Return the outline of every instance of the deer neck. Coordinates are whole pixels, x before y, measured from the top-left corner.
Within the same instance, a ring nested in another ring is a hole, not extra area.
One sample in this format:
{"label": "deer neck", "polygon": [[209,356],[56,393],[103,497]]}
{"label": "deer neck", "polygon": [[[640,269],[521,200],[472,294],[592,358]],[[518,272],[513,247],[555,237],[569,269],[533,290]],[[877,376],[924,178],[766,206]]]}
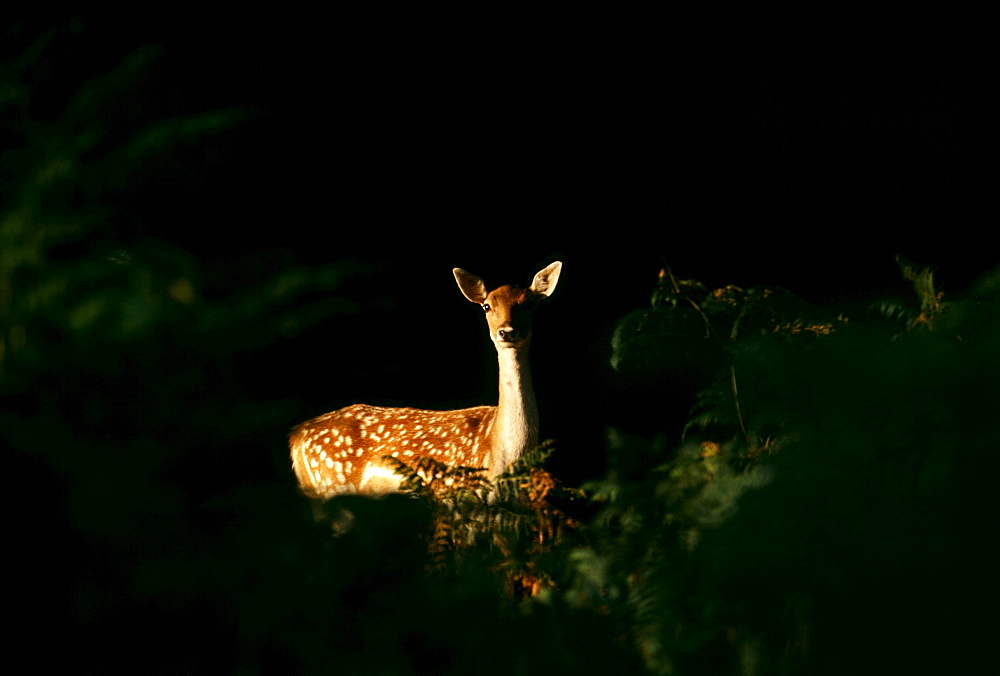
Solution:
{"label": "deer neck", "polygon": [[518,348],[498,349],[499,373],[499,400],[490,435],[492,451],[489,466],[490,479],[500,474],[523,453],[537,446],[538,430],[538,412],[532,385],[527,345]]}

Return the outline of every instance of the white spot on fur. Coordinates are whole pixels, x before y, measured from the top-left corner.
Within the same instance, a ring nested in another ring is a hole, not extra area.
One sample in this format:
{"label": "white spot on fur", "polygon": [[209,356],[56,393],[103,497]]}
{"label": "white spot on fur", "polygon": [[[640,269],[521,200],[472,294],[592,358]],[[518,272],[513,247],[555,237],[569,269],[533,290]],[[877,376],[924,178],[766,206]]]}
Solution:
{"label": "white spot on fur", "polygon": [[370,462],[365,468],[362,477],[361,483],[364,483],[373,478],[398,478],[392,469],[372,465]]}

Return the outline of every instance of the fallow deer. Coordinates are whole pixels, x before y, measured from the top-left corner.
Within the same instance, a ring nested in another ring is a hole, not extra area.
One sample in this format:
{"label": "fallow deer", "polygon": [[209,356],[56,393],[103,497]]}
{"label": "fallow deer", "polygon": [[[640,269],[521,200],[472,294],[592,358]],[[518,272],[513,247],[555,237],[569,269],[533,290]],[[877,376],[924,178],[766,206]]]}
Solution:
{"label": "fallow deer", "polygon": [[348,493],[376,495],[398,491],[402,479],[386,456],[408,464],[425,456],[450,466],[485,468],[486,479],[495,479],[523,454],[538,444],[538,415],[528,359],[532,314],[538,303],[552,294],[556,287],[563,263],[556,261],[538,272],[528,288],[507,285],[488,292],[482,278],[458,268],[452,271],[464,297],[483,308],[499,364],[499,405],[443,411],[383,407],[356,404],[316,417],[295,427],[290,436],[292,466],[303,494],[317,501]]}

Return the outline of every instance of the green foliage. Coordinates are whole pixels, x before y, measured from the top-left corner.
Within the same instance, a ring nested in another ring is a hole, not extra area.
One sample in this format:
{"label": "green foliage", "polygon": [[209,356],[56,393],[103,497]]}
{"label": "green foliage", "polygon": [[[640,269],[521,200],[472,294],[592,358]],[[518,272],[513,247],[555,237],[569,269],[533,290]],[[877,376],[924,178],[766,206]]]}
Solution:
{"label": "green foliage", "polygon": [[[5,140],[0,187],[0,438],[19,488],[8,492],[8,511],[20,514],[12,540],[19,551],[14,574],[21,582],[11,611],[26,632],[43,616],[70,629],[80,642],[74,668],[84,673],[131,672],[144,653],[165,655],[155,670],[200,672],[213,659],[228,673],[241,658],[256,663],[261,635],[271,632],[266,607],[297,625],[300,609],[274,599],[280,592],[306,593],[309,585],[285,582],[324,560],[307,533],[299,540],[271,529],[278,515],[294,522],[300,502],[274,478],[273,458],[287,459],[280,432],[292,417],[294,401],[256,401],[238,381],[237,361],[354,305],[337,296],[343,282],[363,269],[355,262],[337,261],[321,267],[290,266],[280,250],[243,263],[254,268],[251,276],[235,261],[216,271],[178,244],[142,235],[142,206],[123,214],[120,196],[136,173],[177,161],[176,152],[241,123],[244,109],[195,113],[172,119],[131,119],[130,98],[159,49],[143,47],[112,70],[83,82],[43,80],[64,63],[49,54],[66,37],[53,30],[0,67],[0,130]],[[240,273],[256,281],[239,287],[224,278]],[[233,514],[255,519],[254,528],[232,524]],[[170,643],[188,646],[174,657],[163,648]],[[244,497],[249,494],[272,510],[268,513]],[[65,563],[56,577],[47,574],[59,560]]]}
{"label": "green foliage", "polygon": [[262,348],[281,336],[293,335],[332,314],[355,310],[351,303],[331,293],[362,268],[353,262],[339,262],[317,268],[289,267],[280,260],[265,261],[277,269],[270,277],[221,296],[211,288],[217,284],[188,251],[163,241],[136,237],[116,221],[115,192],[139,167],[157,162],[178,145],[193,144],[206,135],[220,133],[240,124],[247,116],[247,109],[216,110],[108,130],[105,119],[128,119],[124,93],[134,87],[161,51],[153,44],[136,50],[109,72],[90,79],[64,96],[68,101],[54,119],[37,120],[32,100],[37,72],[34,67],[55,39],[54,31],[37,39],[22,55],[4,67],[0,107],[5,133],[14,141],[0,162],[3,172],[3,203],[0,207],[0,388],[0,392],[22,389],[37,378],[38,371],[57,371],[66,363],[90,365],[106,372],[122,370],[130,346],[172,335],[184,343],[226,344],[227,348]]}
{"label": "green foliage", "polygon": [[651,673],[868,673],[966,670],[976,659],[964,646],[969,637],[986,638],[969,601],[990,583],[983,536],[993,510],[984,503],[996,468],[989,420],[996,402],[1000,329],[995,292],[1000,271],[993,271],[964,299],[936,303],[918,323],[829,314],[777,290],[727,288],[711,292],[695,282],[674,283],[654,293],[654,309],[623,318],[615,338],[618,368],[650,368],[670,386],[663,342],[715,341],[715,349],[705,352],[718,376],[699,393],[682,441],[674,446],[665,434],[650,440],[612,429],[608,431],[609,474],[582,487],[591,505],[557,508],[557,482],[540,467],[550,449],[543,445],[489,486],[466,468],[399,466],[411,478],[411,488],[432,507],[426,540],[432,577],[457,585],[487,579],[510,600],[500,604],[521,623],[545,616],[581,635],[599,625],[603,648]]}
{"label": "green foliage", "polygon": [[0,215],[0,373],[7,384],[21,380],[68,344],[85,348],[107,341],[123,343],[139,339],[179,321],[198,299],[193,261],[187,254],[162,243],[143,242],[125,246],[111,239],[109,194],[138,165],[176,142],[195,140],[205,132],[222,130],[238,123],[244,115],[241,110],[221,111],[153,123],[135,130],[133,136],[118,146],[103,121],[114,116],[122,92],[133,86],[159,50],[150,45],[128,56],[118,67],[87,82],[74,92],[56,120],[35,120],[32,102],[34,65],[44,54],[54,34],[45,34],[3,70],[3,131],[13,142],[2,158],[4,194]]}
{"label": "green foliage", "polygon": [[[428,541],[432,571],[458,584],[473,571],[486,572],[517,604],[522,619],[547,614],[575,630],[601,623],[619,648],[650,673],[839,673],[962,669],[972,663],[962,639],[983,635],[968,600],[988,583],[988,567],[981,561],[991,508],[983,504],[996,467],[990,426],[1000,371],[996,349],[1000,335],[995,289],[1000,271],[993,271],[964,298],[923,307],[920,321],[898,321],[892,312],[855,318],[813,307],[780,290],[727,288],[710,291],[696,282],[677,282],[665,271],[653,296],[653,307],[624,317],[615,333],[615,367],[644,373],[670,388],[671,369],[699,355],[708,362],[696,368],[705,380],[678,445],[662,435],[650,440],[612,429],[608,431],[609,474],[582,487],[590,505],[554,511],[550,491],[530,489],[546,448],[531,453],[487,490],[478,476],[474,487],[438,492],[428,489],[450,475],[455,486],[466,480],[468,470],[436,467],[413,487],[433,505]],[[918,294],[932,288],[929,272],[917,272]],[[532,496],[544,495],[541,509]]]}
{"label": "green foliage", "polygon": [[[630,614],[630,633],[648,669],[656,673],[783,673],[959,670],[974,663],[966,648],[970,636],[982,636],[972,601],[975,589],[995,591],[982,560],[983,534],[996,509],[981,502],[997,470],[989,421],[998,400],[1000,325],[995,294],[1000,270],[991,271],[966,298],[945,302],[934,291],[931,270],[900,264],[920,300],[920,313],[903,313],[895,303],[878,305],[885,320],[828,315],[775,290],[727,288],[709,292],[697,282],[677,282],[664,271],[650,310],[633,313],[618,324],[615,347],[616,367],[666,373],[672,352],[684,341],[718,344],[712,360],[718,376],[699,393],[680,447],[611,432],[609,476],[584,487],[603,508],[589,526],[593,545],[572,557],[579,571],[566,595],[579,606],[606,604]],[[680,349],[682,362],[701,349]]]}
{"label": "green foliage", "polygon": [[429,458],[420,458],[409,465],[395,458],[387,457],[404,480],[401,488],[425,502],[431,509],[431,523],[428,534],[429,569],[439,574],[454,575],[462,571],[464,563],[471,558],[491,570],[514,596],[540,594],[551,585],[552,575],[544,570],[546,560],[552,558],[552,546],[567,529],[576,528],[576,521],[552,501],[580,499],[580,492],[562,487],[542,466],[554,450],[553,442],[547,441],[523,456],[492,482],[486,479],[481,468],[452,467]]}

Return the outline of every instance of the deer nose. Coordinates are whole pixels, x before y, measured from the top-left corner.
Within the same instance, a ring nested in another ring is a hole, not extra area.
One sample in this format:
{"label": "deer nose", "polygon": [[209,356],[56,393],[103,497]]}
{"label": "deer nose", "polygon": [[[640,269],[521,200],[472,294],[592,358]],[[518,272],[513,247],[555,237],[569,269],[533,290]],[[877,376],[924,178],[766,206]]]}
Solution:
{"label": "deer nose", "polygon": [[509,342],[514,340],[517,336],[517,333],[515,329],[511,327],[503,327],[497,330],[498,340],[505,342]]}

